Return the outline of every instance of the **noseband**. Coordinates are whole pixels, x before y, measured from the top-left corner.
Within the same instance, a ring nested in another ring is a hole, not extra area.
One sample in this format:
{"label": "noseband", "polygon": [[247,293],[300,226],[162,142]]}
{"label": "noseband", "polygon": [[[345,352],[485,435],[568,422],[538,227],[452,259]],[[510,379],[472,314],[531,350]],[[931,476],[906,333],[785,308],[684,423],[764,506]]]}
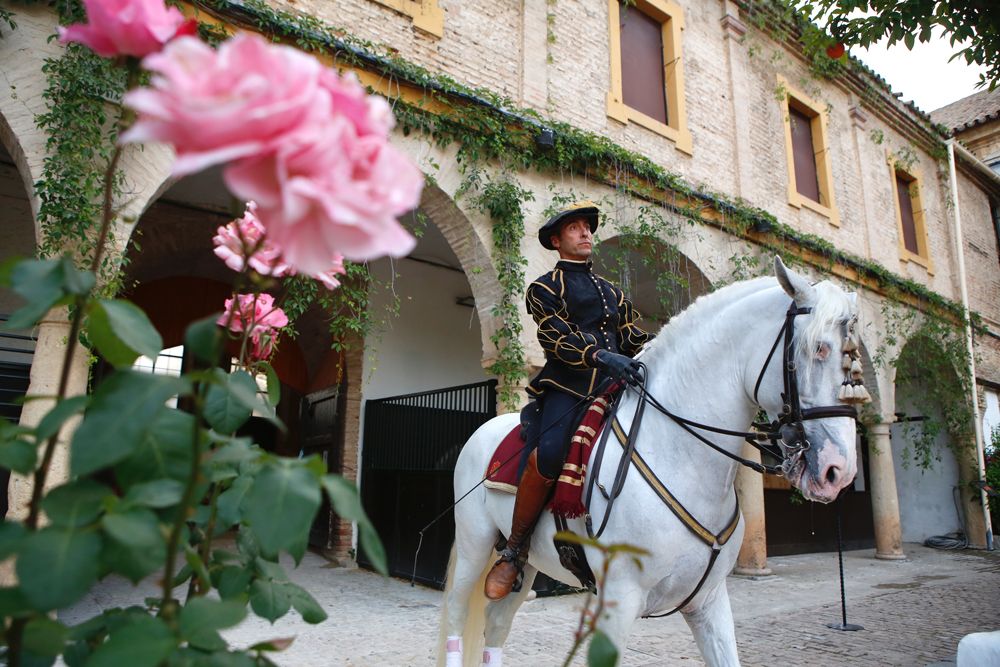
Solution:
{"label": "noseband", "polygon": [[[787,474],[798,460],[811,446],[805,435],[804,422],[819,419],[839,417],[857,418],[857,409],[852,405],[828,405],[802,409],[800,403],[797,367],[794,357],[794,329],[796,316],[811,313],[812,307],[799,307],[793,302],[786,312],[784,323],[761,369],[755,384],[753,398],[759,406],[758,391],[779,343],[783,342],[782,361],[783,390],[782,395],[782,409],[777,419],[769,424],[753,424],[755,431],[753,439],[747,438],[750,443],[763,452],[771,455],[781,461],[782,472]],[[765,436],[766,445],[759,436]]]}

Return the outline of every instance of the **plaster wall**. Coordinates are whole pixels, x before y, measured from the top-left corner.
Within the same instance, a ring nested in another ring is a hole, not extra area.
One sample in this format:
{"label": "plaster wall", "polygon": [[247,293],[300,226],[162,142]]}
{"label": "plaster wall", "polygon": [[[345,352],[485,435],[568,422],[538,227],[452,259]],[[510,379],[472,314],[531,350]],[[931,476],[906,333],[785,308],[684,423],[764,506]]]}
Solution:
{"label": "plaster wall", "polygon": [[[393,286],[400,303],[398,317],[390,318],[385,332],[366,338],[361,394],[368,400],[443,388],[489,379],[481,364],[482,350],[479,322],[475,309],[455,304],[455,298],[470,296],[471,290],[463,274],[403,259],[395,261],[391,267],[389,260],[380,260],[372,265],[373,273],[382,281],[388,280],[394,267],[397,274]],[[389,290],[380,289],[373,292],[370,306],[374,312],[384,312],[392,296]]]}

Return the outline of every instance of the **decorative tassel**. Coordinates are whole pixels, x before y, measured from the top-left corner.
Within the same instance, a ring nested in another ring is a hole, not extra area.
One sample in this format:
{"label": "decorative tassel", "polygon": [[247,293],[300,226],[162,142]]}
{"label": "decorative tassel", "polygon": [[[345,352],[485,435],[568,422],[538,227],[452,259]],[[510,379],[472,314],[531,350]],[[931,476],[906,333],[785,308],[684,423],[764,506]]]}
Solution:
{"label": "decorative tassel", "polygon": [[845,371],[850,371],[852,367],[852,360],[849,354],[844,354],[842,358],[842,369]]}
{"label": "decorative tassel", "polygon": [[844,338],[842,348],[845,353],[849,353],[857,351],[858,347],[857,342],[850,336]]}
{"label": "decorative tassel", "polygon": [[841,387],[838,394],[838,400],[842,402],[847,402],[847,390],[850,385],[845,383]]}
{"label": "decorative tassel", "polygon": [[865,386],[860,384],[854,387],[855,401],[859,403],[867,403],[872,401],[871,397]]}
{"label": "decorative tassel", "polygon": [[854,360],[850,366],[850,370],[852,379],[857,380],[861,379],[863,374],[862,366],[859,360]]}

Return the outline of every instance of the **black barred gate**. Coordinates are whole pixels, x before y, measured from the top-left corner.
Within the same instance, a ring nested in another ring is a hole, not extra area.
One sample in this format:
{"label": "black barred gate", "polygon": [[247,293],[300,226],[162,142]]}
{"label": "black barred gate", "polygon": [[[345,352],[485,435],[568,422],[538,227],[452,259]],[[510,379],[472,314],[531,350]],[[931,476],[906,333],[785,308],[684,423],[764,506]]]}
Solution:
{"label": "black barred gate", "polygon": [[[496,415],[496,379],[484,382],[395,397],[366,401],[365,409],[361,472],[361,494],[364,507],[386,547],[390,575],[410,578],[419,530],[453,503],[452,475],[459,452],[470,435],[482,424]],[[440,588],[443,584],[450,548],[454,538],[454,517],[450,512],[425,534],[416,571],[416,581]],[[371,567],[364,554],[359,553],[359,564]]]}

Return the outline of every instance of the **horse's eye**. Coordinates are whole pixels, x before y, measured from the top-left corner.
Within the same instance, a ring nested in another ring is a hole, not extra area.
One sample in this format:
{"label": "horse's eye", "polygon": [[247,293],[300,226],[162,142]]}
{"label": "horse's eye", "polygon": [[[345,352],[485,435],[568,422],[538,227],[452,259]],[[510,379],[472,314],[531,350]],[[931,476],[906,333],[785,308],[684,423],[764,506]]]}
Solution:
{"label": "horse's eye", "polygon": [[832,348],[826,343],[821,343],[817,346],[816,353],[816,358],[821,361],[825,361],[828,357]]}

